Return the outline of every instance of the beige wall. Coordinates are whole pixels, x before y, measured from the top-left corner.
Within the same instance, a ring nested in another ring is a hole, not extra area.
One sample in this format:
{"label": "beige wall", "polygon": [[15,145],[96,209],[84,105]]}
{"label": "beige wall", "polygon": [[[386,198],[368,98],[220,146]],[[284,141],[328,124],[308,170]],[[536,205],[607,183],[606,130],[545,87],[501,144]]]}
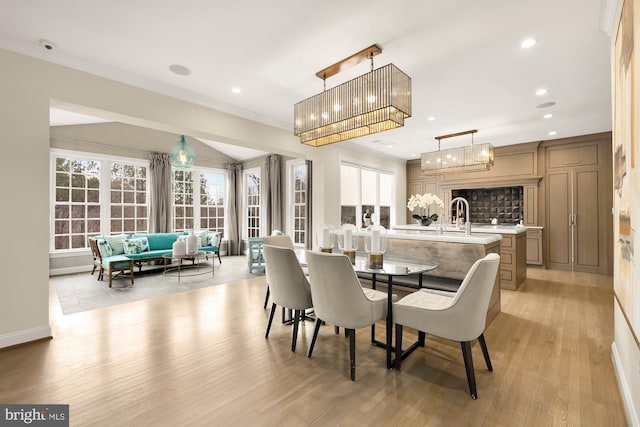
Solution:
{"label": "beige wall", "polygon": [[100,116],[129,124],[235,144],[293,157],[307,158],[314,161],[314,223],[339,223],[339,168],[337,163],[342,155],[396,172],[399,189],[396,193],[396,210],[404,213],[405,162],[361,152],[341,144],[320,148],[313,148],[301,145],[291,132],[247,120],[190,103],[0,49],[0,90],[4,101],[0,109],[4,142],[3,146],[8,152],[0,174],[4,183],[16,182],[17,177],[32,183],[28,191],[5,184],[0,221],[6,225],[4,233],[8,249],[2,255],[3,279],[0,285],[0,348],[49,335],[48,310],[49,157],[49,107],[54,106]]}

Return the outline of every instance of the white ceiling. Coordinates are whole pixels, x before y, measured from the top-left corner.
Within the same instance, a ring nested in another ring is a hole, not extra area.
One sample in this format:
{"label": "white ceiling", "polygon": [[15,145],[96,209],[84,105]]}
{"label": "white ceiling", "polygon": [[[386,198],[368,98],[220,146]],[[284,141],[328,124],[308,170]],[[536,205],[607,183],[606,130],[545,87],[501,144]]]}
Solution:
{"label": "white ceiling", "polygon": [[[314,73],[376,42],[384,51],[374,59],[376,67],[392,62],[412,77],[413,117],[406,120],[404,128],[360,138],[349,143],[405,159],[436,148],[434,136],[477,128],[476,142],[490,142],[497,146],[564,137],[611,130],[610,71],[610,39],[604,31],[612,20],[614,0],[394,0],[327,0],[219,1],[185,0],[178,2],[115,0],[96,2],[69,0],[0,1],[0,47],[36,57],[198,103],[292,131],[294,103],[322,91],[322,82]],[[327,80],[329,88],[370,70],[365,62]],[[168,67],[174,63],[187,67],[193,72],[186,76],[173,74]],[[527,37],[535,37],[539,43],[528,50],[520,49],[520,42]],[[39,45],[40,38],[52,41],[57,49],[47,50]],[[467,144],[468,140],[443,141],[445,147]],[[535,106],[550,101],[557,104],[544,110]],[[543,97],[534,94],[541,86],[549,90]],[[231,93],[232,86],[241,88],[241,94]],[[542,119],[544,113],[553,113],[551,119]]]}

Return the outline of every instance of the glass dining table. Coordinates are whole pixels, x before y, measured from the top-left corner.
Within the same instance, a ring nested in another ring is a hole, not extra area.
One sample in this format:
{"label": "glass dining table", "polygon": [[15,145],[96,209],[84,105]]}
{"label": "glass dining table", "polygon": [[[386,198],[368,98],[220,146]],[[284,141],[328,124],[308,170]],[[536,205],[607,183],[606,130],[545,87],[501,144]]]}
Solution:
{"label": "glass dining table", "polygon": [[[375,338],[375,325],[372,326],[371,333],[371,341],[373,345],[386,349],[386,363],[387,369],[391,369],[394,364],[390,353],[395,352],[397,357],[405,357],[416,348],[418,343],[413,344],[410,349],[404,352],[398,351],[392,346],[393,320],[393,312],[392,308],[393,298],[393,277],[404,276],[414,274],[418,274],[418,287],[422,288],[423,273],[430,271],[438,267],[437,263],[426,260],[420,263],[413,263],[394,260],[383,260],[383,267],[380,269],[375,269],[369,268],[369,262],[366,256],[356,256],[355,263],[352,264],[355,272],[359,274],[367,274],[371,276],[372,289],[376,289],[377,280],[382,276],[386,276],[387,296],[386,338],[384,342],[380,341]],[[301,265],[306,266],[306,260],[305,251],[296,251]]]}
{"label": "glass dining table", "polygon": [[430,271],[438,267],[437,263],[426,260],[421,263],[412,263],[394,260],[383,260],[383,267],[380,269],[375,269],[369,268],[369,260],[365,257],[357,257],[353,266],[356,273],[362,273],[371,275],[371,280],[372,288],[376,290],[376,281],[382,276],[386,276],[387,294],[387,306],[388,312],[386,320],[386,339],[384,343],[375,338],[375,324],[371,329],[371,340],[372,344],[386,349],[386,361],[387,369],[391,369],[394,363],[391,357],[392,352],[396,353],[396,357],[405,357],[417,347],[416,343],[406,352],[401,352],[401,349],[396,349],[392,346],[393,320],[393,312],[392,308],[393,298],[393,278],[399,276],[405,276],[413,274],[418,274],[418,287],[422,289],[423,273]]}

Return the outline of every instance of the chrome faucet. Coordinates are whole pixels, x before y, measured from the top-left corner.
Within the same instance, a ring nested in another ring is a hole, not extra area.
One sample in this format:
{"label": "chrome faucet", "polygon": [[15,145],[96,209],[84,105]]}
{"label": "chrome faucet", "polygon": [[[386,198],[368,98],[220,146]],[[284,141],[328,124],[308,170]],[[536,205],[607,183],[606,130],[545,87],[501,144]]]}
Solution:
{"label": "chrome faucet", "polygon": [[465,235],[470,235],[471,233],[470,211],[468,201],[462,197],[457,197],[452,199],[450,205],[450,214],[451,216],[454,204],[456,202],[456,224],[459,229],[459,221],[457,216],[461,209],[464,203],[465,209]]}

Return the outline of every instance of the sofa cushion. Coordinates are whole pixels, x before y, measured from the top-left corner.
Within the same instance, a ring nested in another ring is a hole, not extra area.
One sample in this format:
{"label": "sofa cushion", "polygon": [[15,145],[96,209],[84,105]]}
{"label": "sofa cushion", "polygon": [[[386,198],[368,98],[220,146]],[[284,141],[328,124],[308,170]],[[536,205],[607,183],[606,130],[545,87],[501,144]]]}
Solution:
{"label": "sofa cushion", "polygon": [[198,246],[208,246],[208,239],[209,231],[207,230],[200,230],[198,231],[194,231],[194,233],[198,238]]}
{"label": "sofa cushion", "polygon": [[149,245],[147,237],[139,237],[135,238],[127,239],[124,244],[124,249],[125,255],[133,254],[137,254],[149,250]]}
{"label": "sofa cushion", "polygon": [[173,244],[179,236],[183,236],[183,233],[151,233],[147,234],[134,234],[132,237],[136,238],[141,237],[146,237],[148,242],[149,249],[150,251],[171,249]]}
{"label": "sofa cushion", "polygon": [[124,254],[124,243],[128,236],[124,234],[119,234],[121,235],[105,236],[104,238],[109,244],[112,250],[112,255]]}
{"label": "sofa cushion", "polygon": [[102,259],[102,264],[108,271],[111,267],[115,268],[119,268],[124,267],[130,265],[130,259],[124,255],[113,255]]}
{"label": "sofa cushion", "polygon": [[144,252],[127,254],[127,257],[136,261],[141,261],[155,259],[160,259],[164,255],[168,254],[169,256],[172,252],[172,249],[159,249],[161,250],[142,251]]}
{"label": "sofa cushion", "polygon": [[112,249],[108,242],[106,240],[100,239],[96,239],[96,243],[97,243],[101,258],[104,258],[112,256]]}
{"label": "sofa cushion", "polygon": [[218,247],[220,242],[220,233],[216,232],[214,233],[208,233],[207,240],[206,244],[202,244],[201,246],[207,246]]}

